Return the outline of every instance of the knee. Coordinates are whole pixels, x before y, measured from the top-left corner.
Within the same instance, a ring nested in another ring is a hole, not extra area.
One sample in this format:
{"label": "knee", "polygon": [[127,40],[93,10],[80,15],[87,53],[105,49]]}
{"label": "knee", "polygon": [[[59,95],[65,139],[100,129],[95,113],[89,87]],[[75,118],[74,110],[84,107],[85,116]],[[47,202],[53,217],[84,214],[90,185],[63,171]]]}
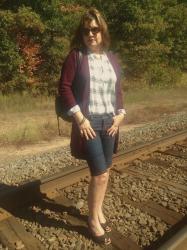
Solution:
{"label": "knee", "polygon": [[94,176],[95,181],[96,183],[101,185],[106,183],[108,180],[108,171],[104,173],[97,176]]}

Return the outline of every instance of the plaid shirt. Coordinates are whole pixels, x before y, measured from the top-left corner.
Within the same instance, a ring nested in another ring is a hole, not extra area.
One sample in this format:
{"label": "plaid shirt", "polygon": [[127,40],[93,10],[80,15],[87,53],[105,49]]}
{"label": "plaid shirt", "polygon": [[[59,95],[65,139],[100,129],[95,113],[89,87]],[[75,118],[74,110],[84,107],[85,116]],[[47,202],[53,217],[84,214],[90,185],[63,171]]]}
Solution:
{"label": "plaid shirt", "polygon": [[[110,113],[115,114],[115,86],[117,78],[111,63],[110,63],[106,54],[97,54],[89,52],[88,56],[88,60],[90,76],[90,95],[89,104],[88,111],[89,109],[89,114],[108,114]],[[69,110],[69,115],[71,115],[76,112],[80,110],[80,106],[76,105]],[[126,114],[125,109],[121,109],[117,111],[120,113]]]}
{"label": "plaid shirt", "polygon": [[113,113],[114,115],[115,99],[115,84],[117,79],[114,70],[107,57],[106,54],[99,54],[89,53],[88,55],[88,59],[90,75],[90,89],[89,112],[91,114],[98,114]]}

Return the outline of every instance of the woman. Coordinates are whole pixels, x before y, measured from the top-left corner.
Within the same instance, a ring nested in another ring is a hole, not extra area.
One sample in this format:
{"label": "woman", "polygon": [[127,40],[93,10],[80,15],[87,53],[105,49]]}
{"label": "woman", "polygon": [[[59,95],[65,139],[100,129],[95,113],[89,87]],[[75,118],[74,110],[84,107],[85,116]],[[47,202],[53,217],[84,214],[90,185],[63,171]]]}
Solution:
{"label": "woman", "polygon": [[119,131],[119,126],[124,118],[125,112],[123,105],[123,100],[120,85],[120,68],[114,55],[107,50],[109,45],[109,36],[107,26],[103,18],[97,9],[91,8],[83,15],[76,33],[71,45],[74,49],[70,52],[65,61],[62,69],[59,90],[60,95],[63,97],[64,104],[67,108],[68,112],[73,118],[71,138],[71,151],[72,155],[79,159],[86,159],[90,170],[91,176],[88,193],[88,205],[89,211],[88,224],[89,230],[95,241],[99,243],[110,244],[111,240],[107,234],[111,229],[107,222],[102,210],[102,206],[106,190],[109,177],[109,168],[112,163],[112,154],[116,152],[117,148]]}

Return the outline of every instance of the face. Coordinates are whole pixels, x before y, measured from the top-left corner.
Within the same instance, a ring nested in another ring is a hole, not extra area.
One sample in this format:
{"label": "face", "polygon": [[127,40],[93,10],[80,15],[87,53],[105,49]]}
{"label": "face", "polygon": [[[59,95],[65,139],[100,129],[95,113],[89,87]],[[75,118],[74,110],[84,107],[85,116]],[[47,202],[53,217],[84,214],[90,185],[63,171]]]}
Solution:
{"label": "face", "polygon": [[88,49],[89,49],[93,52],[99,52],[101,50],[102,46],[102,35],[98,25],[96,21],[94,20],[93,19],[90,23],[89,21],[85,22],[85,23],[83,31],[83,39],[84,43]]}

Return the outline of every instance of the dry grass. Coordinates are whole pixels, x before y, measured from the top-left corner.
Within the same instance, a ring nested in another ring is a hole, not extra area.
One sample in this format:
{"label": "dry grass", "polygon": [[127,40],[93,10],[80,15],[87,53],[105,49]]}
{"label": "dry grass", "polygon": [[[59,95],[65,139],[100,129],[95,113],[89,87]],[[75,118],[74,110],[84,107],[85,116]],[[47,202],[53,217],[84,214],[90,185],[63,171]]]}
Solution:
{"label": "dry grass", "polygon": [[[19,145],[35,143],[43,141],[49,141],[58,137],[57,119],[54,110],[54,98],[42,97],[35,98],[28,96],[21,96],[15,95],[8,97],[0,97],[0,145],[11,144],[20,146]],[[183,87],[168,90],[153,89],[139,89],[128,91],[125,95],[125,107],[127,111],[125,123],[132,124],[144,123],[155,120],[164,115],[174,113],[180,111],[187,111],[187,88]],[[70,134],[71,124],[65,122],[61,120],[60,125],[61,131],[63,136],[69,136]]]}
{"label": "dry grass", "polygon": [[131,124],[142,123],[155,120],[165,115],[170,114],[177,112],[183,111],[187,111],[187,88],[183,87],[181,88],[169,89],[144,89],[140,90],[128,91],[126,94],[125,100],[127,112],[126,123]]}
{"label": "dry grass", "polygon": [[[1,120],[0,125],[0,145],[11,144],[17,145],[17,146],[21,145],[26,144],[36,143],[40,141],[49,141],[53,139],[58,136],[58,132],[57,123],[56,117],[53,111],[49,111],[44,113],[38,111],[38,114],[35,110],[35,112],[25,112],[13,114],[1,114],[0,117]],[[67,124],[61,120],[60,125],[61,131],[63,136],[69,136],[70,132],[70,124]]]}

